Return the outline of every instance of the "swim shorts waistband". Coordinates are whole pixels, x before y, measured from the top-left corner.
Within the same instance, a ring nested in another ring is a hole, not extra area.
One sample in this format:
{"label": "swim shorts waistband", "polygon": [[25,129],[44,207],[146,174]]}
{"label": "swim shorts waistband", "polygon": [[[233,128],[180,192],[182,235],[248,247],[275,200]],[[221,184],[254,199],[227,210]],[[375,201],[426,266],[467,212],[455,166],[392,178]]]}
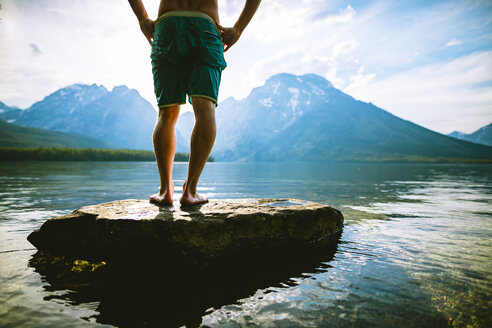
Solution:
{"label": "swim shorts waistband", "polygon": [[212,17],[207,14],[203,12],[195,11],[181,11],[177,10],[179,11],[171,11],[167,12],[162,15],[155,21],[154,26],[155,26],[163,19],[169,17],[177,16],[178,17],[197,17],[204,18],[210,21],[215,27],[219,33],[220,35],[220,30],[217,25],[215,21],[212,18]]}

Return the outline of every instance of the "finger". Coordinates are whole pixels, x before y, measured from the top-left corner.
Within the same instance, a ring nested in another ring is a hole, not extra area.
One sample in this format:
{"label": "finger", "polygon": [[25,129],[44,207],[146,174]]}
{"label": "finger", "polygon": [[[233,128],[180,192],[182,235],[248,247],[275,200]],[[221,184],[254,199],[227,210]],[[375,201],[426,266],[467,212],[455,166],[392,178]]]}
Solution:
{"label": "finger", "polygon": [[150,37],[146,37],[146,38],[148,41],[151,46],[152,44],[152,42]]}
{"label": "finger", "polygon": [[221,25],[217,23],[217,25],[216,23],[217,27],[221,30],[224,30],[224,27]]}

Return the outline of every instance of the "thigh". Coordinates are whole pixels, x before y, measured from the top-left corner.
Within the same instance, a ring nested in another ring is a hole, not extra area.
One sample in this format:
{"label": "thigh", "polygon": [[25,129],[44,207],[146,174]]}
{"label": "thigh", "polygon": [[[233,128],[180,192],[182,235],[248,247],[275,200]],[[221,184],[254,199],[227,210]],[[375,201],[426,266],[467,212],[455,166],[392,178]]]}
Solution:
{"label": "thigh", "polygon": [[180,66],[163,61],[156,63],[153,60],[152,68],[154,83],[154,90],[157,100],[157,104],[159,108],[167,107],[173,105],[185,104],[186,100],[186,69]]}

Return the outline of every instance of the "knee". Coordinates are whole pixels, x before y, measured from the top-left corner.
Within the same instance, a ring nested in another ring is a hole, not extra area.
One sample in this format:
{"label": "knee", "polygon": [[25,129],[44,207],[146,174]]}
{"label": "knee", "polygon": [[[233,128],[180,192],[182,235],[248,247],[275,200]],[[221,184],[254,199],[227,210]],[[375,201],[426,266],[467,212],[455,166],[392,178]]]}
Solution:
{"label": "knee", "polygon": [[215,110],[216,106],[214,102],[208,99],[204,98],[197,97],[193,99],[193,108],[196,122],[203,121],[215,121]]}

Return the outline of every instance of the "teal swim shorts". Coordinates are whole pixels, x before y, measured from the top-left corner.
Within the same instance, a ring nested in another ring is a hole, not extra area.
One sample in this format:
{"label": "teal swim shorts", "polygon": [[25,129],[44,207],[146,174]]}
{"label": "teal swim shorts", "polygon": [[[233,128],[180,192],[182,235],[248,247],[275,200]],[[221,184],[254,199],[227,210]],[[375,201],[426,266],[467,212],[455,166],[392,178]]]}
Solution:
{"label": "teal swim shorts", "polygon": [[191,104],[193,97],[203,97],[211,100],[217,105],[218,92],[222,71],[227,65],[224,58],[221,34],[215,23],[211,17],[201,12],[172,11],[164,14],[156,21],[152,45],[151,56],[152,70],[154,82],[154,88],[159,108],[175,105],[185,104],[187,94]]}

